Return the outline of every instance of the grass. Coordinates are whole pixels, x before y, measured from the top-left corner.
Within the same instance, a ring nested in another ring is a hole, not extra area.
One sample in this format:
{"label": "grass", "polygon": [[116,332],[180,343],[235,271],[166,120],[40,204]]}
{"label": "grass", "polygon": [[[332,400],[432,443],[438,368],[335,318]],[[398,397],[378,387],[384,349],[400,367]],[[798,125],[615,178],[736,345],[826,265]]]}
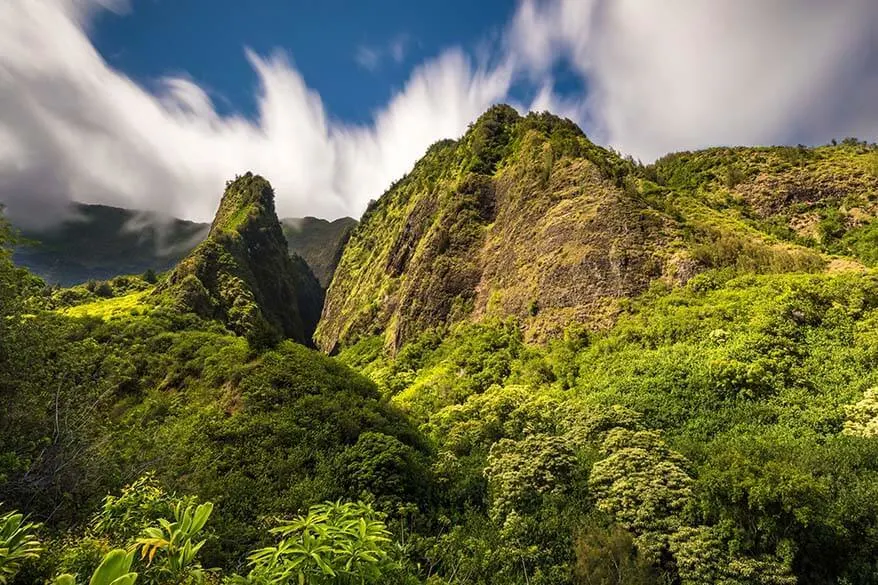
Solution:
{"label": "grass", "polygon": [[96,317],[106,320],[142,315],[148,312],[151,306],[144,302],[146,296],[153,290],[149,289],[117,297],[105,299],[62,309],[58,312],[70,317]]}

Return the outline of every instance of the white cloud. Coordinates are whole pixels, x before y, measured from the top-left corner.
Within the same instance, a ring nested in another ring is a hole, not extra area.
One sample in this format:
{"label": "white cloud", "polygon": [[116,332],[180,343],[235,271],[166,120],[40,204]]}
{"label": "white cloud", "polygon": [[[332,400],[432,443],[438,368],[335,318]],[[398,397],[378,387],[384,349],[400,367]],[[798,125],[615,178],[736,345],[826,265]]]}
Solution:
{"label": "white cloud", "polygon": [[[329,118],[320,99],[283,55],[247,55],[260,80],[256,120],[218,114],[208,94],[189,78],[165,78],[158,92],[151,93],[108,65],[91,43],[85,31],[95,10],[126,8],[123,0],[3,0],[0,4],[0,195],[13,214],[32,223],[53,221],[70,200],[112,204],[201,220],[212,217],[226,179],[249,169],[267,176],[275,187],[281,216],[359,216],[366,204],[407,171],[433,141],[458,135],[493,102],[508,101],[513,83],[528,83],[539,90],[529,109],[548,109],[578,121],[593,138],[647,160],[669,151],[723,143],[820,142],[849,134],[873,140],[878,132],[878,9],[873,0],[667,0],[659,3],[636,0],[522,0],[510,22],[502,51],[495,46],[477,61],[453,48],[414,69],[404,87],[365,125],[349,126]],[[559,95],[551,77],[560,61],[568,63],[584,78],[585,95]],[[408,39],[401,36],[382,49],[376,59],[404,60]]]}
{"label": "white cloud", "polygon": [[760,144],[796,141],[817,142],[851,133],[873,140],[878,132],[878,49],[873,31],[878,30],[878,5],[872,0],[670,0],[646,3],[640,0],[556,0],[548,2],[525,0],[519,7],[511,27],[510,50],[532,78],[539,79],[564,59],[582,74],[589,89],[587,106],[581,117],[587,131],[633,155],[651,159],[666,152],[715,144]]}
{"label": "white cloud", "polygon": [[283,216],[315,215],[330,218],[346,215],[358,216],[369,201],[402,176],[436,139],[460,135],[472,119],[507,94],[512,74],[508,65],[489,69],[475,65],[461,51],[451,50],[415,69],[403,89],[365,126],[348,126],[328,119],[321,100],[281,54],[266,58],[248,51],[247,55],[260,79],[257,120],[217,114],[207,94],[189,79],[165,78],[160,95],[154,95],[106,64],[84,33],[84,12],[98,8],[91,0],[4,0],[0,7],[0,192],[15,220],[32,224],[53,221],[70,200],[119,205],[200,220],[212,218],[226,179],[249,169],[267,176],[276,189],[278,213]]}
{"label": "white cloud", "polygon": [[360,66],[369,71],[376,71],[380,64],[381,56],[378,50],[365,46],[359,46],[355,55],[355,60]]}
{"label": "white cloud", "polygon": [[399,34],[383,47],[379,47],[364,45],[359,45],[353,59],[363,68],[371,72],[377,71],[381,66],[383,61],[390,59],[397,65],[402,64],[405,59],[410,39],[408,35],[404,34]]}

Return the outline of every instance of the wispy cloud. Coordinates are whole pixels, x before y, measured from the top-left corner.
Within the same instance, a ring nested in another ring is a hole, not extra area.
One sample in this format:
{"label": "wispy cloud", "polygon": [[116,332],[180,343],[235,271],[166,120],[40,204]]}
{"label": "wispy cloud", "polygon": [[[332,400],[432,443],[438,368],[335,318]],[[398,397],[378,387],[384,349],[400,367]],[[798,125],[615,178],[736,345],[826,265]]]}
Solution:
{"label": "wispy cloud", "polygon": [[403,63],[405,59],[410,41],[409,35],[405,34],[399,34],[389,41],[386,45],[380,46],[360,45],[357,49],[354,58],[357,63],[366,70],[374,72],[379,69],[384,62],[389,60],[398,65]]}
{"label": "wispy cloud", "polygon": [[[509,24],[503,44],[477,60],[454,47],[413,69],[404,87],[365,125],[345,125],[327,116],[321,99],[283,55],[246,54],[260,80],[255,120],[218,113],[209,95],[189,78],[168,77],[157,92],[147,90],[107,64],[87,37],[87,26],[96,10],[125,8],[123,2],[107,0],[2,0],[0,12],[0,197],[20,220],[52,221],[70,200],[113,204],[203,220],[211,218],[226,179],[247,169],[262,173],[274,183],[281,215],[356,216],[393,181],[404,174],[434,140],[461,135],[468,123],[493,103],[509,100],[513,84],[529,83],[538,93],[527,109],[550,109],[579,121],[591,136],[647,160],[668,151],[720,143],[822,142],[849,134],[872,139],[878,134],[878,52],[873,31],[878,30],[878,13],[873,0],[713,0],[669,0],[660,3],[635,0],[523,0]],[[582,76],[587,92],[582,95],[559,94],[551,76],[560,64],[567,64]],[[383,46],[375,62],[406,60],[406,40]]]}
{"label": "wispy cloud", "polygon": [[355,55],[355,60],[360,66],[369,71],[375,71],[378,67],[381,60],[381,56],[380,52],[372,48],[365,46],[359,46]]}
{"label": "wispy cloud", "polygon": [[404,61],[409,40],[408,35],[403,34],[398,36],[389,44],[388,53],[395,63],[399,64]]}
{"label": "wispy cloud", "polygon": [[820,142],[836,136],[853,135],[875,139],[878,127],[878,11],[874,0],[710,0],[667,0],[663,2],[579,0],[523,1],[515,15],[510,36],[510,49],[526,73],[538,80],[560,62],[569,63],[587,82],[589,90],[580,119],[592,134],[626,151],[649,160],[668,151],[714,144],[758,144],[782,142]]}
{"label": "wispy cloud", "polygon": [[108,65],[95,49],[84,31],[87,11],[97,9],[92,0],[6,0],[0,4],[0,166],[0,192],[12,216],[22,222],[51,222],[71,200],[120,205],[208,221],[213,214],[226,179],[246,170],[262,173],[272,181],[277,193],[277,205],[280,215],[356,216],[394,180],[402,176],[434,140],[461,134],[472,119],[507,94],[511,81],[511,67],[482,67],[459,50],[450,50],[414,69],[405,85],[366,126],[347,125],[329,120],[320,98],[281,53],[268,57],[246,52],[260,80],[256,120],[218,114],[205,90],[186,78],[167,78],[158,94],[151,93]]}

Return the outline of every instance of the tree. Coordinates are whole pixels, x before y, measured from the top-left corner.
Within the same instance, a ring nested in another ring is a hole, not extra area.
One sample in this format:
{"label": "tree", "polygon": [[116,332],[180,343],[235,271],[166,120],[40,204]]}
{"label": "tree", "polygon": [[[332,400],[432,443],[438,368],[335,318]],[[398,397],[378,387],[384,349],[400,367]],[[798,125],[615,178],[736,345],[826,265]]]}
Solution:
{"label": "tree", "polygon": [[862,399],[854,404],[850,405],[845,408],[847,419],[844,424],[843,433],[851,435],[856,435],[866,437],[874,437],[878,436],[878,388],[873,387],[866,390]]}
{"label": "tree", "polygon": [[383,509],[406,502],[423,500],[427,483],[426,469],[418,453],[395,437],[377,432],[367,432],[360,435],[356,444],[345,450],[341,457],[341,473],[340,481],[345,484],[349,491],[357,496],[368,494],[376,496]]}
{"label": "tree", "polygon": [[686,522],[693,500],[693,481],[683,467],[685,460],[680,454],[668,448],[656,431],[631,431],[619,428],[609,432],[603,447],[607,457],[594,465],[589,481],[589,485],[596,500],[598,509],[611,515],[624,527],[639,536],[650,533],[670,534]]}
{"label": "tree", "polygon": [[96,285],[93,292],[98,296],[105,298],[109,298],[113,296],[114,292],[112,287],[108,281],[102,281]]}
{"label": "tree", "polygon": [[300,585],[375,584],[388,582],[388,574],[399,570],[400,566],[392,557],[393,544],[390,533],[378,514],[370,506],[360,503],[345,503],[337,502],[312,506],[306,515],[298,517],[271,531],[282,536],[277,545],[260,549],[250,555],[251,572],[245,577],[235,576],[233,583],[254,585],[294,583]]}
{"label": "tree", "polygon": [[15,575],[26,561],[38,558],[43,549],[35,534],[38,525],[27,522],[23,514],[13,511],[0,516],[0,585],[4,585],[12,580]]}
{"label": "tree", "polygon": [[536,434],[519,441],[501,439],[491,449],[485,474],[488,479],[491,498],[490,516],[502,526],[513,515],[531,514],[541,506],[543,497],[563,493],[571,484],[572,475],[577,458],[563,437]]}

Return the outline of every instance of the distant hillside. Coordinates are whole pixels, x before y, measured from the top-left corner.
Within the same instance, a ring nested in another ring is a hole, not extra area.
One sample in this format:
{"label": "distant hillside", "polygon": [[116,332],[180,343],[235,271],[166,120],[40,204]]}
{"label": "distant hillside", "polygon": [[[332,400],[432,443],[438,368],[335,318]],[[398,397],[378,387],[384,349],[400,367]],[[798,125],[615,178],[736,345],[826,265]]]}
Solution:
{"label": "distant hillside", "polygon": [[[105,280],[121,274],[140,274],[149,269],[160,272],[170,269],[206,237],[210,224],[174,219],[168,220],[149,213],[101,205],[76,204],[74,217],[43,231],[23,230],[22,236],[30,242],[17,247],[13,256],[16,263],[29,269],[50,283],[68,286],[92,280]],[[290,251],[302,257],[325,289],[328,285],[350,232],[357,222],[349,217],[331,221],[307,217],[282,219],[283,229]]]}
{"label": "distant hillside", "polygon": [[159,272],[169,269],[199,243],[206,235],[210,225],[175,219],[168,221],[147,213],[100,205],[76,204],[76,216],[56,226],[40,232],[24,230],[22,234],[32,244],[16,247],[14,262],[30,269],[49,282],[67,286],[91,280],[103,280],[122,274],[138,274],[150,269]]}
{"label": "distant hillside", "polygon": [[332,279],[334,272],[351,233],[357,224],[356,220],[347,217],[329,221],[312,217],[303,218],[288,218],[282,220],[282,227],[289,246],[290,252],[300,255],[307,263],[324,288],[328,287]]}
{"label": "distant hillside", "polygon": [[546,113],[521,117],[509,106],[495,106],[475,122],[461,140],[435,143],[407,176],[395,184],[368,210],[347,245],[328,293],[316,339],[321,348],[329,352],[379,333],[388,349],[398,348],[427,329],[489,317],[518,318],[527,340],[545,340],[559,335],[570,322],[579,322],[594,330],[610,326],[627,302],[656,284],[676,287],[705,269],[726,268],[756,272],[777,272],[858,269],[878,261],[878,231],[873,231],[878,185],[878,150],[856,141],[814,149],[801,147],[719,149],[671,155],[648,168],[591,143],[575,124]]}

